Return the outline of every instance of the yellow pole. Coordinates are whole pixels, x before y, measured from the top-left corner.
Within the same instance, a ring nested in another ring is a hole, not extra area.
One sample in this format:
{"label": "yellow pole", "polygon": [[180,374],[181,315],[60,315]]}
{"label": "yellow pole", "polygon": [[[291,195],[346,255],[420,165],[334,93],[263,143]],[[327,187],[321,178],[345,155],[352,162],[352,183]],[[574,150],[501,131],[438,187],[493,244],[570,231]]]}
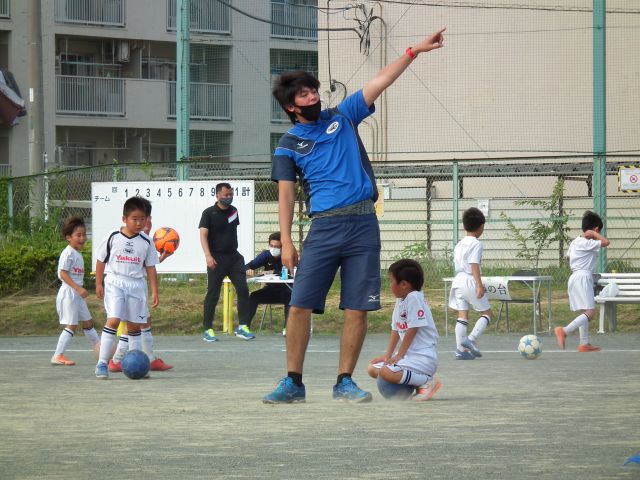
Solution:
{"label": "yellow pole", "polygon": [[229,282],[223,282],[223,332],[227,333],[229,320],[228,317],[229,293]]}
{"label": "yellow pole", "polygon": [[228,329],[227,334],[229,335],[233,335],[233,308],[234,294],[234,290],[230,288],[229,287],[229,291],[228,314],[228,325],[227,323]]}

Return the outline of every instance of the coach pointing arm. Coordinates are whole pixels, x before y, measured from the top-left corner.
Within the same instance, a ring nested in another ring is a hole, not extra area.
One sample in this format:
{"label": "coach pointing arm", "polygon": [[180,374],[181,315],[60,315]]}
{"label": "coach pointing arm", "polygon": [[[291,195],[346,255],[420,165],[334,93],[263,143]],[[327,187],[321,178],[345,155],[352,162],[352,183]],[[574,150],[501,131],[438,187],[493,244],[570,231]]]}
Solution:
{"label": "coach pointing arm", "polygon": [[444,39],[443,34],[446,29],[441,30],[426,38],[414,46],[407,49],[405,54],[379,71],[377,75],[367,82],[363,89],[363,95],[367,105],[371,106],[382,93],[387,88],[404,72],[420,53],[431,51],[442,47]]}

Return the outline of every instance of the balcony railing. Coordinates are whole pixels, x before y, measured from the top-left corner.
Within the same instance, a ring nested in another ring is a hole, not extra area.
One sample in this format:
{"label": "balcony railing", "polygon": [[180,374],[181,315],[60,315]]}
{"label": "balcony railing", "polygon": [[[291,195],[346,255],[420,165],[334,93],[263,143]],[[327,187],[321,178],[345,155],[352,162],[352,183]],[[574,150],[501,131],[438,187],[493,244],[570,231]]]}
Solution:
{"label": "balcony railing", "polygon": [[0,164],[0,178],[5,177],[11,177],[12,175],[12,166],[9,164]]}
{"label": "balcony railing", "polygon": [[56,22],[89,25],[118,26],[122,27],[125,26],[125,13],[124,0],[55,0],[55,18]]}
{"label": "balcony railing", "polygon": [[56,76],[56,87],[57,93],[56,102],[56,113],[60,114],[79,115],[113,116],[125,116],[125,80],[120,78],[64,76]]}
{"label": "balcony railing", "polygon": [[[221,3],[214,0],[190,0],[190,31],[201,33],[209,33],[230,34],[231,17],[229,8]],[[177,0],[167,0],[167,31],[176,31],[176,8]]]}
{"label": "balcony railing", "polygon": [[[194,119],[213,120],[232,120],[231,85],[225,84],[197,83],[191,83],[190,88],[190,118]],[[168,110],[170,119],[176,117],[176,82],[169,82],[169,103]]]}
{"label": "balcony railing", "polygon": [[[271,24],[271,36],[280,38],[310,40],[317,41],[317,10],[314,5],[292,4],[289,3],[271,2],[271,21],[281,25]],[[305,27],[305,29],[296,28],[282,25],[293,25],[300,27]]]}
{"label": "balcony railing", "polygon": [[0,18],[10,18],[10,0],[0,0]]}

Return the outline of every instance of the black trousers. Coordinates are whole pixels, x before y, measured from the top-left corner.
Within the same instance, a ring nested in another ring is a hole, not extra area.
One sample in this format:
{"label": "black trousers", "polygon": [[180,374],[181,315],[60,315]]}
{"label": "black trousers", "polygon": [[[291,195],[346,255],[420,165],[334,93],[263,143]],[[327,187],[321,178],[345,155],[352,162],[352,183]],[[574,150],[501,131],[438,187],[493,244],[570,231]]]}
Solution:
{"label": "black trousers", "polygon": [[207,273],[208,287],[204,302],[204,318],[203,322],[204,330],[212,328],[216,307],[220,296],[220,292],[224,278],[228,276],[236,290],[239,322],[241,324],[246,324],[250,321],[249,310],[249,293],[246,281],[246,275],[244,257],[238,252],[230,254],[222,254],[212,253],[217,264],[215,269],[207,268]]}
{"label": "black trousers", "polygon": [[249,299],[249,323],[246,325],[249,326],[255,315],[258,307],[261,304],[280,304],[284,305],[285,313],[285,329],[289,311],[289,304],[291,297],[291,290],[287,285],[277,284],[271,285],[269,284],[261,289],[251,293]]}

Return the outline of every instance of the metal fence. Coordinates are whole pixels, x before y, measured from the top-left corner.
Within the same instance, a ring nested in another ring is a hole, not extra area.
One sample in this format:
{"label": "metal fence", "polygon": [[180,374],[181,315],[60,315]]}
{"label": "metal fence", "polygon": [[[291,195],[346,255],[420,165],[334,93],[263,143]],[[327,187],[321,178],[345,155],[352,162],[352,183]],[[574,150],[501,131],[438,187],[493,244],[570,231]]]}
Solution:
{"label": "metal fence", "polygon": [[[317,38],[317,1],[311,1],[294,3],[279,1],[271,1],[271,36],[288,39],[309,40],[315,41]],[[304,28],[297,28],[291,27],[288,25],[295,25]]]}
{"label": "metal fence", "polygon": [[0,0],[0,18],[10,18],[10,4],[9,0]]}
{"label": "metal fence", "polygon": [[[464,210],[472,206],[483,208],[487,213],[487,223],[482,240],[484,244],[483,269],[487,274],[507,274],[519,268],[533,268],[550,275],[558,282],[565,282],[569,272],[565,257],[569,241],[579,235],[582,214],[594,206],[592,182],[593,164],[589,156],[559,161],[540,161],[505,159],[501,161],[434,162],[394,164],[379,162],[374,164],[380,192],[379,211],[382,245],[382,268],[401,257],[413,257],[424,263],[428,281],[435,281],[452,273],[452,251],[457,239],[465,235],[460,220]],[[10,228],[28,228],[31,216],[43,216],[56,220],[75,213],[84,216],[91,232],[91,182],[162,180],[176,180],[176,163],[146,164],[107,165],[51,172],[47,174],[2,180],[0,194],[0,230],[5,231]],[[640,194],[618,192],[615,186],[618,167],[627,163],[624,158],[612,157],[607,160],[607,236],[612,241],[608,253],[608,270],[635,271],[640,270]],[[241,162],[207,163],[191,161],[189,165],[190,180],[255,180],[255,244],[258,251],[267,243],[268,234],[278,229],[277,185],[270,180],[270,164]],[[299,198],[293,231],[295,241],[300,245],[311,223],[304,213],[304,201]],[[560,225],[566,233],[565,238],[541,244],[534,232],[541,226]]]}
{"label": "metal fence", "polygon": [[[216,1],[206,0],[190,0],[190,31],[201,33],[231,33],[231,20],[230,9],[221,3]],[[176,31],[176,8],[177,0],[167,0],[167,31]],[[230,0],[228,4],[233,2]]]}
{"label": "metal fence", "polygon": [[[190,85],[190,118],[195,119],[218,120],[232,120],[232,86],[227,84],[198,83],[192,82]],[[176,82],[169,82],[169,92],[168,109],[170,117],[175,118],[176,114]]]}
{"label": "metal fence", "polygon": [[55,21],[63,23],[85,24],[92,25],[125,26],[125,17],[124,0],[55,0]]}
{"label": "metal fence", "polygon": [[56,113],[62,114],[106,115],[113,116],[124,116],[126,111],[125,106],[125,79],[119,78],[93,77],[86,77],[58,75],[56,79]]}

